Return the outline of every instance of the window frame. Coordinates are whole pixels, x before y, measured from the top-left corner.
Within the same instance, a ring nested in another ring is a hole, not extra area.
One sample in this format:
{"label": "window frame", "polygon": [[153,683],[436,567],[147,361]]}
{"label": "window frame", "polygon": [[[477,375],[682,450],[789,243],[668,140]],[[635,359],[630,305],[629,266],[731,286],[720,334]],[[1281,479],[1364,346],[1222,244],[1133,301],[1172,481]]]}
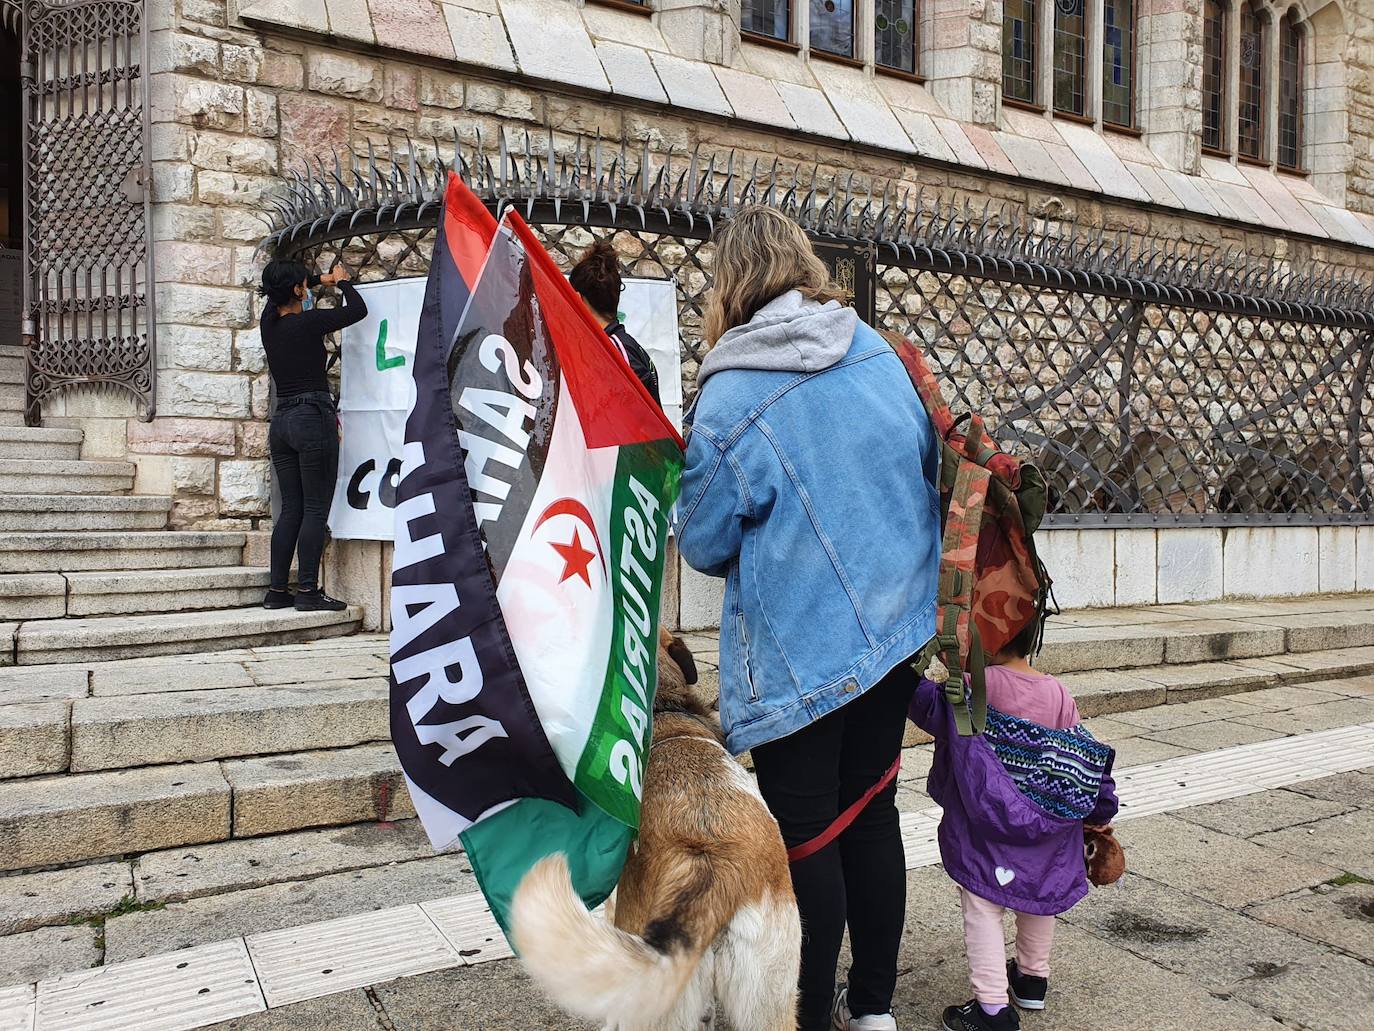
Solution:
{"label": "window frame", "polygon": [[[1237,25],[1237,92],[1235,106],[1236,158],[1241,161],[1268,166],[1274,163],[1270,155],[1271,138],[1270,118],[1276,111],[1276,99],[1271,81],[1270,54],[1273,38],[1273,20],[1264,6],[1257,0],[1247,0],[1239,6]],[[1255,82],[1253,88],[1259,95],[1253,105],[1256,115],[1253,120],[1256,137],[1254,153],[1246,150],[1242,132],[1244,123],[1242,113],[1244,92],[1251,87],[1244,80],[1246,70],[1243,60],[1243,49],[1246,36],[1245,25],[1247,14],[1254,20],[1258,51],[1255,57]]]}
{"label": "window frame", "polygon": [[[1060,17],[1074,17],[1061,11],[1060,0],[1050,0],[1049,33],[1051,41],[1050,92],[1049,105],[1055,116],[1073,119],[1084,119],[1091,123],[1096,121],[1089,112],[1092,99],[1089,90],[1089,37],[1091,33],[1090,23],[1089,0],[1077,0],[1080,8],[1076,16],[1080,22],[1080,30],[1076,37],[1078,44],[1078,66],[1079,97],[1082,110],[1077,111],[1060,106],[1059,86],[1059,57]],[[1073,38],[1073,33],[1063,32],[1065,36]]]}
{"label": "window frame", "polygon": [[[858,67],[865,67],[865,61],[858,56],[861,52],[859,32],[861,0],[849,0],[851,13],[850,30],[851,51],[848,55],[818,48],[813,44],[812,33],[814,26],[809,9],[812,0],[806,0],[808,6],[806,50],[808,54],[820,59]],[[789,12],[791,14],[793,0],[787,0]]]}
{"label": "window frame", "polygon": [[786,20],[787,26],[785,36],[779,37],[746,29],[743,24],[743,4],[741,1],[739,29],[742,41],[795,53],[801,50],[801,46],[796,40],[796,19],[795,0],[781,0],[785,5],[787,16]]}
{"label": "window frame", "polygon": [[925,78],[922,72],[922,5],[927,0],[912,0],[913,13],[912,58],[913,70],[909,72],[904,69],[882,63],[878,58],[877,28],[876,24],[877,10],[877,0],[872,0],[873,42],[873,63],[875,74],[887,75],[918,83],[925,83]]}
{"label": "window frame", "polygon": [[[1230,0],[1203,0],[1203,83],[1202,87],[1203,117],[1201,145],[1204,154],[1230,159],[1231,155],[1230,134],[1232,125],[1230,80],[1231,60],[1230,50],[1231,36],[1231,21],[1234,5]],[[1207,143],[1206,115],[1207,111],[1206,64],[1209,59],[1206,31],[1208,3],[1214,3],[1219,12],[1215,23],[1219,26],[1220,38],[1218,48],[1220,66],[1218,70],[1217,96],[1218,104],[1217,145]]]}
{"label": "window frame", "polygon": [[1046,4],[1053,5],[1054,0],[1019,0],[1030,5],[1029,30],[1026,37],[1030,48],[1029,56],[1026,61],[1028,68],[1026,79],[1030,87],[1030,98],[1009,95],[1007,87],[1008,79],[1007,31],[1008,19],[1004,5],[1002,35],[1002,71],[1000,92],[1002,104],[1040,113],[1046,112],[1046,106],[1041,96],[1043,85],[1041,81],[1042,41],[1042,28]]}
{"label": "window frame", "polygon": [[[1276,36],[1277,76],[1274,93],[1275,107],[1275,167],[1285,172],[1301,175],[1306,174],[1306,139],[1307,65],[1309,57],[1310,28],[1301,17],[1297,6],[1291,6],[1280,19]],[[1285,36],[1288,32],[1297,40],[1297,54],[1293,86],[1295,93],[1296,109],[1293,113],[1295,124],[1294,150],[1297,162],[1289,163],[1283,160],[1283,134],[1285,75]]]}
{"label": "window frame", "polygon": [[1120,123],[1107,118],[1106,77],[1108,70],[1106,59],[1106,40],[1105,1],[1102,10],[1101,43],[1103,50],[1103,80],[1099,85],[1099,102],[1102,124],[1105,130],[1140,135],[1139,91],[1138,87],[1141,11],[1141,0],[1128,0],[1131,6],[1131,34],[1129,52],[1130,81],[1128,91],[1127,107],[1129,114],[1130,123]]}
{"label": "window frame", "polygon": [[651,0],[586,0],[586,2],[599,6],[607,7],[646,17],[652,17],[656,10],[651,4]]}

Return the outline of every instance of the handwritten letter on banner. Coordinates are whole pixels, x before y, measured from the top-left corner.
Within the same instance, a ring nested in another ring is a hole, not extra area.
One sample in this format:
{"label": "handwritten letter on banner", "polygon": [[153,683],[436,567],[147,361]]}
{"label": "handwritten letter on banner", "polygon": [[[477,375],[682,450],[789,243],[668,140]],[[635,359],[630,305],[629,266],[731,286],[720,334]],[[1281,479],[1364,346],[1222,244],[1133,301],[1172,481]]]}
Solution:
{"label": "handwritten letter on banner", "polygon": [[[399,474],[406,416],[414,389],[413,370],[416,335],[426,282],[423,277],[358,285],[369,309],[365,320],[342,331],[342,367],[339,417],[342,430],[338,476],[329,521],[330,534],[339,539],[392,540],[396,482]],[[681,429],[682,397],[675,284],[668,280],[626,278],[620,305],[621,321],[652,357],[658,374],[664,410],[675,427]]]}

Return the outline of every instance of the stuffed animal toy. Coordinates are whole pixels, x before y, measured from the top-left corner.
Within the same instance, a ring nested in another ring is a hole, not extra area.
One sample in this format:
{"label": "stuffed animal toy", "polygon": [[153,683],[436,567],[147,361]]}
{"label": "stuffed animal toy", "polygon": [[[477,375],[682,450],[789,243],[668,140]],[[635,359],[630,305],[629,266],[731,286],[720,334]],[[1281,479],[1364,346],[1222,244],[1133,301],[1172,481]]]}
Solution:
{"label": "stuffed animal toy", "polygon": [[1088,879],[1093,885],[1102,886],[1113,884],[1121,878],[1125,871],[1124,851],[1115,837],[1112,826],[1091,826],[1084,824],[1084,852]]}

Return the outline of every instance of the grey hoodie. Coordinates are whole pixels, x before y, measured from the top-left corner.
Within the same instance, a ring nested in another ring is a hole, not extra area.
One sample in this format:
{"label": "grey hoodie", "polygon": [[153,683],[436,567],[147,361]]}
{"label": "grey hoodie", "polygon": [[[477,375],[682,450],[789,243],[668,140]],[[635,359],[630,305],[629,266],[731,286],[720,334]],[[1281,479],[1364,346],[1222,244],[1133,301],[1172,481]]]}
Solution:
{"label": "grey hoodie", "polygon": [[734,328],[723,334],[701,364],[697,378],[699,386],[713,374],[729,369],[742,369],[814,373],[836,364],[849,352],[859,320],[856,311],[833,300],[824,304],[806,298],[795,288],[779,296],[758,310],[748,323]]}

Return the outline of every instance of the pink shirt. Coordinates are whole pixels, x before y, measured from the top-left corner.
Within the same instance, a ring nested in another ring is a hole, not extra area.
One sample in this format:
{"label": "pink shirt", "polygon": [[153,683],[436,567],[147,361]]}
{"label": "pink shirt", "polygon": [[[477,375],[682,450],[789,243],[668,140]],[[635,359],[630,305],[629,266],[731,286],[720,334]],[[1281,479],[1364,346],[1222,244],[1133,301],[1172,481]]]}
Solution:
{"label": "pink shirt", "polygon": [[988,665],[985,672],[987,704],[1001,712],[1056,729],[1066,729],[1079,724],[1080,718],[1075,702],[1064,686],[1053,675],[1020,673],[1004,666]]}

